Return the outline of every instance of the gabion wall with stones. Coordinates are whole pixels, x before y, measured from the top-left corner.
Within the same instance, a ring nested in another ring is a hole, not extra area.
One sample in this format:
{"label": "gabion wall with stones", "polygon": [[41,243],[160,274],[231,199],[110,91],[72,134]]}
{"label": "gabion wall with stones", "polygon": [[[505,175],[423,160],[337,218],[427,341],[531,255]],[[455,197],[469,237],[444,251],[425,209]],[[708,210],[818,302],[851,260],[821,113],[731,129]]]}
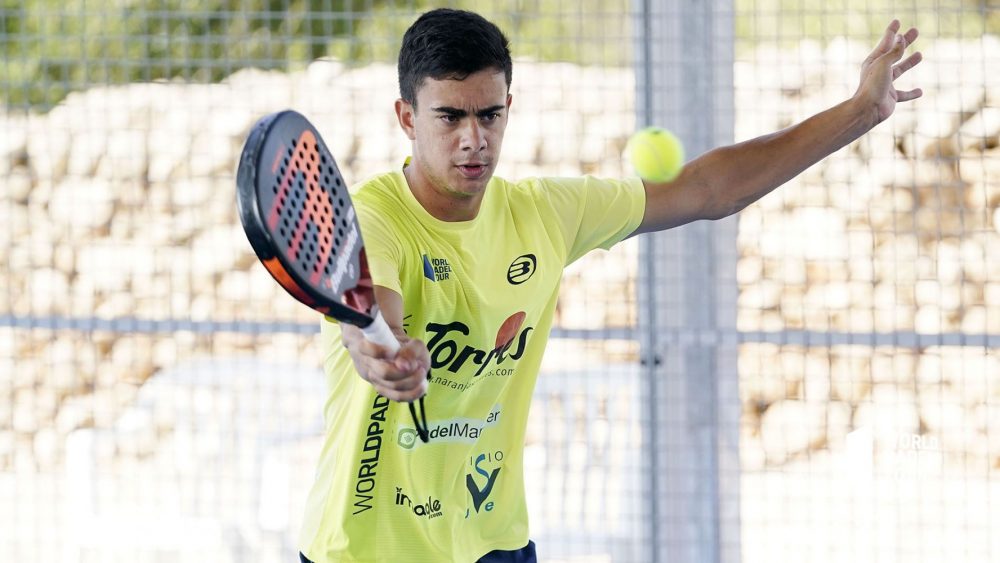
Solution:
{"label": "gabion wall with stones", "polygon": [[[899,89],[923,88],[923,98],[900,106],[890,120],[740,214],[738,329],[752,334],[740,348],[742,551],[749,561],[839,561],[876,556],[880,560],[935,561],[987,561],[1000,557],[1000,528],[993,513],[1000,500],[1000,309],[1000,165],[1000,38],[992,34],[964,41],[918,38],[925,61],[899,81]],[[762,46],[737,57],[735,72],[738,138],[780,128],[850,96],[857,84],[857,65],[871,49],[866,43],[835,39],[823,44],[804,40],[793,50]]]}
{"label": "gabion wall with stones", "polygon": [[[926,60],[909,81],[924,88],[924,98],[900,108],[890,120],[740,215],[738,280],[740,284],[739,329],[750,331],[792,330],[856,335],[850,344],[832,345],[823,342],[756,344],[740,358],[742,394],[746,402],[745,466],[749,468],[779,464],[829,446],[854,426],[870,422],[883,402],[898,411],[891,432],[910,432],[936,438],[950,448],[945,459],[981,473],[1000,470],[1000,421],[996,404],[1000,397],[1000,355],[995,347],[1000,330],[1000,263],[994,254],[1000,246],[1000,82],[997,76],[999,38],[987,36],[964,43],[944,40],[923,46]],[[847,96],[868,45],[836,41],[825,47],[805,41],[794,51],[759,50],[736,65],[737,101],[775,110],[740,112],[739,129],[773,130]]]}

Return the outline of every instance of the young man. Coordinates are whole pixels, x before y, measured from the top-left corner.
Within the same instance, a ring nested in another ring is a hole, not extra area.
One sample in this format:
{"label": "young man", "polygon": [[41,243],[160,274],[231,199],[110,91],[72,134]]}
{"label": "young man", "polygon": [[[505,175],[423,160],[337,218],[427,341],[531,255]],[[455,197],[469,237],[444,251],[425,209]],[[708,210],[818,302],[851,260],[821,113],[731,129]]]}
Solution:
{"label": "young man", "polygon": [[[523,441],[529,405],[550,326],[563,267],[595,248],[608,248],[630,235],[670,228],[701,219],[719,219],[741,210],[812,164],[855,139],[892,114],[896,103],[920,97],[920,90],[896,91],[892,81],[921,60],[919,52],[900,62],[905,47],[918,37],[914,28],[901,35],[896,20],[863,65],[860,86],[851,99],[781,132],[710,152],[689,163],[669,186],[624,180],[542,178],[513,182],[493,177],[511,107],[511,61],[507,40],[493,24],[468,11],[436,10],[420,17],[404,35],[398,66],[401,97],[394,105],[400,126],[412,142],[412,155],[398,170],[373,178],[356,188],[355,197],[379,307],[403,346],[397,355],[364,339],[355,327],[324,323],[325,367],[331,390],[325,409],[328,434],[308,506],[300,544],[304,562],[535,562],[534,547],[529,538],[522,469]],[[431,440],[419,441],[405,404],[425,394]]]}

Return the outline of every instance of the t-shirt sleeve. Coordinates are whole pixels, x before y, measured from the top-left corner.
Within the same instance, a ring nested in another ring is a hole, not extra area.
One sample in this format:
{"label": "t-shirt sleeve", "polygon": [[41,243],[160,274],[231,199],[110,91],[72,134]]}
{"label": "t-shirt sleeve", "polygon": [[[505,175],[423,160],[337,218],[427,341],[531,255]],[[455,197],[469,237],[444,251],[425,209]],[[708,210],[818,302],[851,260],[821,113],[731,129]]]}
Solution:
{"label": "t-shirt sleeve", "polygon": [[385,215],[376,208],[361,202],[356,202],[356,208],[369,268],[374,285],[381,286],[402,294],[400,276],[402,265],[402,252],[398,235],[391,226]]}
{"label": "t-shirt sleeve", "polygon": [[623,180],[597,178],[590,175],[576,178],[546,178],[541,180],[539,187],[541,194],[549,203],[549,211],[558,223],[567,247],[567,266],[591,250],[601,248],[606,250],[632,233],[641,223],[645,209],[645,190],[640,178],[628,178]]}

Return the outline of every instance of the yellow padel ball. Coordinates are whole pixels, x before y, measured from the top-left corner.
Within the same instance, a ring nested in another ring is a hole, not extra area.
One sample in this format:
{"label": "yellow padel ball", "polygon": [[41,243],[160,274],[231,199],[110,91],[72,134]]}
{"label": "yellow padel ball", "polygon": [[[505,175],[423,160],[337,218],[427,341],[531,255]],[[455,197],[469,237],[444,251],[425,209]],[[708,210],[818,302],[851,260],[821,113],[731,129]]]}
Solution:
{"label": "yellow padel ball", "polygon": [[656,182],[669,182],[676,178],[683,166],[685,157],[683,145],[677,137],[668,130],[658,127],[647,127],[635,133],[629,140],[626,147],[626,153],[637,175],[645,180]]}

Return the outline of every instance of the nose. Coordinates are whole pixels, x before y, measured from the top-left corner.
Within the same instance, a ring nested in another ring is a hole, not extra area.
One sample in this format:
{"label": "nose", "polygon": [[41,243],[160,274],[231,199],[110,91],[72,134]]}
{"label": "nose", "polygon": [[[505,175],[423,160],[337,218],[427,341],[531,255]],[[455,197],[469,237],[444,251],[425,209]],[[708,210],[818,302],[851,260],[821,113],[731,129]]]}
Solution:
{"label": "nose", "polygon": [[467,121],[468,124],[463,128],[460,141],[460,148],[464,151],[478,152],[484,150],[487,146],[486,132],[477,119],[471,119]]}

